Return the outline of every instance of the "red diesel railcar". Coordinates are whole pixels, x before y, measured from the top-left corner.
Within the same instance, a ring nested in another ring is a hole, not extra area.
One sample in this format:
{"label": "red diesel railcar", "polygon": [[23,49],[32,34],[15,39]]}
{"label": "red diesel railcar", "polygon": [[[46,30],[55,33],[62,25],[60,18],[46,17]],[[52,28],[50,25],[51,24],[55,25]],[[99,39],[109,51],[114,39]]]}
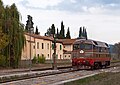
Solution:
{"label": "red diesel railcar", "polygon": [[104,66],[105,67],[110,65],[110,58],[111,60],[109,50],[109,45],[107,43],[93,40],[88,39],[88,40],[83,39],[79,39],[75,41],[73,45],[72,58],[72,64],[73,68],[77,68],[78,69],[83,67],[87,67],[92,69],[96,69],[101,68]]}

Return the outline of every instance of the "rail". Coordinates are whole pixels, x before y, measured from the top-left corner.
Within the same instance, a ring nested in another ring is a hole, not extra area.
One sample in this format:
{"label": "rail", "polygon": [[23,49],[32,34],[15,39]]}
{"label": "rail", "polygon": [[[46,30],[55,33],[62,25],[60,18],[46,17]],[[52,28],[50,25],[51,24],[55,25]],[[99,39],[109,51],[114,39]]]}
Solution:
{"label": "rail", "polygon": [[[59,70],[49,70],[51,69],[50,67],[48,71],[48,69],[44,69],[44,71],[42,68],[42,71],[38,69],[37,70],[33,70],[33,72],[24,72],[26,73],[22,72],[17,74],[10,75],[6,75],[0,76],[0,83],[2,83],[14,81],[27,79],[39,77],[52,75],[65,73],[77,71],[77,70],[72,69],[70,65],[69,67],[60,67]],[[120,62],[116,62],[118,63],[112,63],[110,67],[113,67],[120,66]]]}

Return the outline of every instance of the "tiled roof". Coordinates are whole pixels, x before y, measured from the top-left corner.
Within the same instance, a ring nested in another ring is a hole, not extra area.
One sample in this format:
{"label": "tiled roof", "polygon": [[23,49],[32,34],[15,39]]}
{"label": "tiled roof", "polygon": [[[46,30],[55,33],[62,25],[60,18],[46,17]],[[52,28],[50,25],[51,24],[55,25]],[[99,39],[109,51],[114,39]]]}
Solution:
{"label": "tiled roof", "polygon": [[[54,38],[52,37],[44,36],[33,34],[30,35],[33,37],[39,39],[49,40],[50,41],[54,41]],[[64,43],[58,40],[55,41],[58,43]],[[29,36],[30,34],[28,33],[24,33]]]}
{"label": "tiled roof", "polygon": [[73,52],[71,51],[68,51],[64,52],[64,54],[71,54]]}
{"label": "tiled roof", "polygon": [[77,39],[59,39],[59,41],[62,41],[64,45],[70,45],[74,43]]}

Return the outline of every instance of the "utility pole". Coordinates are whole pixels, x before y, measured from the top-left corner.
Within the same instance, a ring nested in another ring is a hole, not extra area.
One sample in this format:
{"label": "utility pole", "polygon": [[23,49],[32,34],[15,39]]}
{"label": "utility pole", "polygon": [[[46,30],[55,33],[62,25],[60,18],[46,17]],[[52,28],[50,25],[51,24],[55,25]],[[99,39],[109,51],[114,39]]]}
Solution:
{"label": "utility pole", "polygon": [[55,34],[53,35],[54,41],[54,47],[53,60],[53,70],[57,70],[56,59],[56,38]]}
{"label": "utility pole", "polygon": [[31,71],[32,64],[31,59],[31,36],[34,30],[33,25],[35,23],[32,22],[32,18],[29,14],[28,17],[28,21],[27,19],[26,23],[27,21],[26,28],[28,28],[29,35],[30,37],[30,42],[29,40],[30,44],[30,53],[29,66],[29,71]]}

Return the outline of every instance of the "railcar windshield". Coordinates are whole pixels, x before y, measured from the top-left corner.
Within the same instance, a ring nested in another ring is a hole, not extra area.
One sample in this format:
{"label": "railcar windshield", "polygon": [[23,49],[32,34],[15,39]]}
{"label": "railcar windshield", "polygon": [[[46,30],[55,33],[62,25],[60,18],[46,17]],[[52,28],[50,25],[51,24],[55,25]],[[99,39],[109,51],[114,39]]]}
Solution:
{"label": "railcar windshield", "polygon": [[73,47],[74,50],[78,50],[78,49],[82,50],[86,49],[84,50],[91,50],[92,48],[92,44],[88,44],[82,43],[80,44],[74,44]]}
{"label": "railcar windshield", "polygon": [[85,49],[85,44],[81,43],[83,44],[80,44],[80,48],[81,50]]}
{"label": "railcar windshield", "polygon": [[75,50],[79,49],[79,44],[74,44],[73,47],[74,51]]}
{"label": "railcar windshield", "polygon": [[85,49],[87,50],[91,50],[92,49],[92,45],[90,44],[85,44]]}

